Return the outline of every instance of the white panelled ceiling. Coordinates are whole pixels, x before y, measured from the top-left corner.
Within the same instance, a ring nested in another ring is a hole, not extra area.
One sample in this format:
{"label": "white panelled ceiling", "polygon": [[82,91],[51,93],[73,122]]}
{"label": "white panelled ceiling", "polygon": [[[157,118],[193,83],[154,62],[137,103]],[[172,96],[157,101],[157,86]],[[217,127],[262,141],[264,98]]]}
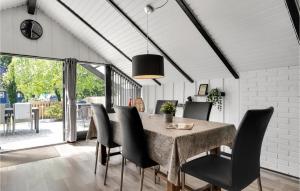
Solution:
{"label": "white panelled ceiling", "polygon": [[[156,10],[151,14],[149,16],[149,35],[161,48],[167,52],[180,67],[195,79],[206,79],[217,78],[221,76],[230,76],[230,74],[211,48],[205,40],[190,21],[189,19],[174,0],[170,0],[164,7]],[[116,3],[146,32],[146,16],[143,8],[151,1],[154,8],[165,2],[165,0],[159,1],[124,0],[117,0]]]}
{"label": "white panelled ceiling", "polygon": [[[284,0],[253,0],[249,1],[231,0],[222,1],[218,0],[185,0],[197,18],[203,25],[227,58],[237,73],[252,70],[295,65],[299,64],[299,45]],[[165,6],[155,11],[149,17],[149,35],[183,70],[195,80],[231,77],[230,73],[185,14],[174,0],[170,0]],[[138,31],[105,0],[61,0],[66,4],[127,55],[131,58],[135,55],[146,53],[146,40]],[[55,0],[38,0],[38,8],[106,59],[108,63],[112,63],[129,75],[131,75],[131,64],[128,60]],[[160,6],[166,0],[115,0],[116,4],[141,28],[146,32],[146,16],[144,12],[145,5],[149,3],[155,7]],[[166,76],[161,82],[186,80],[165,58],[165,70]],[[0,10],[15,7],[26,3],[26,0],[0,0]],[[154,47],[150,45],[150,53],[160,54]],[[143,84],[153,84],[153,80],[139,80]]]}
{"label": "white panelled ceiling", "polygon": [[[138,33],[132,26],[128,24],[128,21],[124,18],[112,7],[106,1],[90,0],[88,2],[79,0],[64,0],[63,2],[65,3],[75,11],[98,31],[127,55],[131,58],[136,55],[146,53],[146,39]],[[87,41],[91,47],[96,47],[96,51],[102,55],[124,72],[131,76],[131,62],[126,59],[121,54],[117,53],[118,55],[112,54],[110,48],[107,48],[108,44],[99,37],[95,39],[95,36],[85,35],[85,36],[79,36]],[[67,11],[59,11],[55,8],[52,9],[58,15],[55,19],[69,30],[76,33],[76,30],[81,33],[81,31],[76,28],[74,24],[66,24],[66,22],[71,22],[63,16],[69,12]],[[160,81],[172,80],[174,75],[180,80],[184,79],[177,70],[173,67],[165,60],[165,72],[166,78]],[[46,0],[41,0],[40,7],[43,10],[47,13],[49,13],[49,6],[54,3]],[[150,52],[152,53],[159,54],[160,53],[150,45]],[[146,81],[143,80],[138,81],[142,83]],[[152,80],[146,80],[152,83]],[[53,16],[53,13],[48,14]]]}
{"label": "white panelled ceiling", "polygon": [[230,60],[238,72],[259,69],[295,65],[299,64],[299,46],[289,14],[284,1],[286,0],[252,0],[248,1],[230,0],[223,1],[217,0],[211,0],[199,1],[187,0],[194,13],[198,19],[206,28],[217,43],[224,53]]}

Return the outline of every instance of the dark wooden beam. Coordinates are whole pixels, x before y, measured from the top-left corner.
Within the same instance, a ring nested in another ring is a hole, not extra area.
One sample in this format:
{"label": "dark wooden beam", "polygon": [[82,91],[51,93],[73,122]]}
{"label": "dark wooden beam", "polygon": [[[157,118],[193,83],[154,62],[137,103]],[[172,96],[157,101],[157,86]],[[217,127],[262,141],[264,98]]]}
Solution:
{"label": "dark wooden beam", "polygon": [[227,59],[222,52],[218,47],[205,29],[194,15],[184,0],[176,0],[176,1],[181,8],[185,13],[190,20],[201,34],[210,46],[221,60],[224,64],[226,67],[234,77],[234,78],[238,79],[239,77],[239,76],[235,70],[233,68]]}
{"label": "dark wooden beam", "polygon": [[112,88],[111,67],[110,65],[106,65],[105,68],[105,106],[107,107],[105,107],[108,113],[112,113],[113,112],[112,95]]}
{"label": "dark wooden beam", "polygon": [[299,36],[300,38],[299,31],[299,5],[297,1],[298,0],[285,0],[286,6],[290,14],[290,17],[293,24],[297,39],[299,44],[300,44],[300,40]]}
{"label": "dark wooden beam", "polygon": [[36,8],[36,4],[37,0],[27,0],[27,8],[28,14],[34,15]]}
{"label": "dark wooden beam", "polygon": [[[132,59],[121,50],[114,44],[104,36],[96,29],[84,19],[77,13],[71,8],[66,4],[60,0],[57,0],[57,2],[61,4],[64,7],[76,17],[87,26],[100,37],[111,46],[127,59],[128,61],[132,62]],[[162,85],[159,83],[157,83],[157,80],[153,80],[159,85]]]}
{"label": "dark wooden beam", "polygon": [[[176,70],[180,72],[186,79],[192,83],[195,81],[184,71],[171,59],[169,55],[165,52],[149,37],[149,41],[164,57],[174,66]],[[147,34],[129,17],[113,0],[105,0],[122,15],[135,29],[142,34],[144,38],[147,38]]]}

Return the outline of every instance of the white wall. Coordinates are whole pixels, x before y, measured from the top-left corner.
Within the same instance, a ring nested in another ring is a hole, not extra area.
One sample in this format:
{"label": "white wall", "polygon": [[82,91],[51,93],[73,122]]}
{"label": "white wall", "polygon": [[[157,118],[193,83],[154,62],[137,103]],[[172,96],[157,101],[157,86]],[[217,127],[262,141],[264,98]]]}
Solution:
{"label": "white wall", "polygon": [[[36,15],[31,15],[27,13],[27,6],[21,6],[19,7],[13,8],[0,11],[0,52],[30,55],[36,56],[56,58],[69,58],[67,57],[77,58],[78,60],[94,62],[101,63],[105,62],[103,58],[97,54],[91,49],[84,44],[75,37],[61,26],[44,14],[42,11],[38,10]],[[26,19],[31,19],[35,20],[40,23],[43,28],[43,34],[41,38],[37,40],[30,40],[26,38],[21,34],[20,30],[20,26],[21,22]]]}
{"label": "white wall", "polygon": [[[209,120],[235,124],[237,128],[240,121],[246,111],[253,108],[265,108],[273,105],[275,110],[265,136],[262,148],[261,161],[261,166],[284,173],[299,177],[300,153],[300,138],[299,133],[300,129],[299,124],[300,112],[299,114],[300,100],[299,96],[300,94],[299,85],[300,81],[299,66],[286,67],[240,73],[240,79],[238,80],[232,78],[208,80],[202,80],[192,84],[188,82],[176,82],[162,85],[161,87],[157,86],[144,86],[142,92],[143,98],[145,101],[146,112],[154,112],[155,104],[157,99],[177,99],[180,103],[184,103],[187,97],[195,95],[200,84],[205,83],[209,84],[209,89],[218,88],[226,93],[223,102],[223,109],[220,113],[214,106]],[[192,97],[196,101],[206,101],[206,97]],[[182,108],[178,109],[177,116],[182,116]]]}

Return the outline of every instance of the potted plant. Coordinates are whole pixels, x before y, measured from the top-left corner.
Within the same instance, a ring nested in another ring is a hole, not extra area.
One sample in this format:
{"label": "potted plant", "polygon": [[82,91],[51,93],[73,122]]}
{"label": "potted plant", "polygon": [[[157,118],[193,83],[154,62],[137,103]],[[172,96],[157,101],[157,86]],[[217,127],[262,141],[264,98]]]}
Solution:
{"label": "potted plant", "polygon": [[170,123],[173,121],[173,116],[175,113],[176,109],[175,105],[171,102],[165,102],[161,107],[160,111],[164,113],[165,122]]}
{"label": "potted plant", "polygon": [[217,105],[218,110],[221,111],[222,109],[222,95],[220,91],[216,88],[211,90],[210,90],[208,94],[207,99],[208,102],[212,102],[213,105]]}

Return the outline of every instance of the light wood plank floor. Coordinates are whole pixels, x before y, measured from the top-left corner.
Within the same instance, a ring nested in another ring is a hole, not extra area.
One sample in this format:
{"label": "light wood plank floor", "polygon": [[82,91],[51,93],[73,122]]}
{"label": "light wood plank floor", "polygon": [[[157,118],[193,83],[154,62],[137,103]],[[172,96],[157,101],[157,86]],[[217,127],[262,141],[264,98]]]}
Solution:
{"label": "light wood plank floor", "polygon": [[[92,140],[88,142],[81,142],[74,145],[67,144],[54,146],[61,153],[61,157],[44,160],[15,166],[0,168],[0,190],[3,191],[119,191],[121,156],[115,156],[111,158],[110,165],[108,173],[107,186],[103,186],[103,181],[104,167],[99,164],[97,175],[94,175],[93,171],[95,156],[95,144]],[[262,182],[264,191],[300,191],[299,182],[290,178],[270,172],[262,170]],[[138,190],[139,180],[139,170],[131,163],[127,163],[125,168],[124,185],[124,191],[133,191]],[[153,179],[153,172],[149,170],[145,172],[144,191],[165,190],[166,183],[162,181],[158,184],[154,184]],[[191,177],[187,177],[187,184],[191,185],[194,188],[196,188],[204,184],[204,183]],[[256,182],[255,182],[245,189],[245,191],[254,191],[258,190]]]}

